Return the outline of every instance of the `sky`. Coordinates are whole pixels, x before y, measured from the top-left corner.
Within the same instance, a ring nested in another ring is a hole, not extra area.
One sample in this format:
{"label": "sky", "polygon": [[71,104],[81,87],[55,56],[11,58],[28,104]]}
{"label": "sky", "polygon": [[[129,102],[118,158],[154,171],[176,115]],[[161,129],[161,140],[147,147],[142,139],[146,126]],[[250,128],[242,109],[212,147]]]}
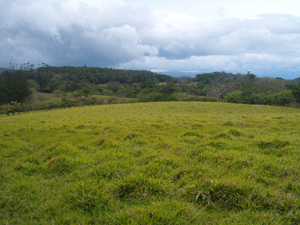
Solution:
{"label": "sky", "polygon": [[53,66],[88,66],[126,69],[149,70],[156,72],[169,72],[190,71],[197,73],[220,71],[245,74],[249,71],[259,76],[280,77],[290,79],[300,77],[300,0],[203,0],[142,0],[24,0],[0,0],[0,67],[9,67],[10,63],[18,65],[29,62],[37,67],[43,63]]}

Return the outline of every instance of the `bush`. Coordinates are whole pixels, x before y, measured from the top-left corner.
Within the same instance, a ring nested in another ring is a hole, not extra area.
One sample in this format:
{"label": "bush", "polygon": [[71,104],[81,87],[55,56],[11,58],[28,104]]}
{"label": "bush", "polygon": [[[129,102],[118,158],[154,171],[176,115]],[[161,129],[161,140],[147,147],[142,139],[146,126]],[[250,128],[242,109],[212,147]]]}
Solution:
{"label": "bush", "polygon": [[2,105],[0,109],[0,114],[5,114],[9,116],[11,114],[13,114],[28,111],[30,110],[30,105],[25,103],[11,102],[10,104]]}
{"label": "bush", "polygon": [[42,102],[41,104],[41,108],[42,110],[51,109],[60,108],[61,106],[61,104],[58,99],[53,99],[51,100]]}
{"label": "bush", "polygon": [[294,97],[295,98],[297,103],[300,103],[300,84],[298,87],[293,89],[292,93]]}
{"label": "bush", "polygon": [[129,98],[125,98],[121,100],[121,103],[136,103],[139,101],[136,99]]}
{"label": "bush", "polygon": [[216,102],[216,99],[212,97],[202,96],[191,95],[183,93],[173,93],[172,95],[175,99],[177,101],[201,101]]}
{"label": "bush", "polygon": [[212,97],[202,96],[189,95],[184,93],[179,93],[175,92],[171,94],[167,94],[163,93],[151,92],[153,93],[145,94],[141,94],[141,93],[137,96],[140,101],[142,102],[146,102],[165,101],[203,101],[216,102],[216,99]]}
{"label": "bush", "polygon": [[154,92],[147,94],[141,94],[143,93],[138,94],[137,98],[138,98],[140,102],[148,102],[165,101],[172,101],[168,94],[165,94]]}
{"label": "bush", "polygon": [[112,97],[107,98],[107,103],[110,104],[116,104],[117,102],[117,98],[112,96]]}
{"label": "bush", "polygon": [[61,107],[70,107],[78,105],[78,99],[66,97],[63,97],[61,101]]}
{"label": "bush", "polygon": [[261,103],[264,104],[274,105],[278,105],[282,106],[287,105],[295,101],[294,97],[292,93],[292,91],[281,91],[283,92],[272,93],[268,93],[264,96],[262,98]]}
{"label": "bush", "polygon": [[273,93],[269,93],[271,92],[257,94],[251,93],[243,93],[238,91],[234,91],[234,92],[229,93],[225,96],[228,103],[234,103],[254,104],[275,105],[279,105],[281,106],[288,105],[295,101],[295,99],[292,93],[292,91],[285,91]]}
{"label": "bush", "polygon": [[242,93],[238,91],[233,91],[235,92],[231,92],[225,95],[225,98],[227,102],[232,103],[241,103],[243,102],[243,98]]}

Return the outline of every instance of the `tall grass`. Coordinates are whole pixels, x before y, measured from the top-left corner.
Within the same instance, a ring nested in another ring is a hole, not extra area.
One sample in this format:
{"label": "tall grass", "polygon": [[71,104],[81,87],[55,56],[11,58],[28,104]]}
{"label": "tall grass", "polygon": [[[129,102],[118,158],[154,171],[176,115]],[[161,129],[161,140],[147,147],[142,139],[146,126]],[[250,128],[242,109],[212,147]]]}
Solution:
{"label": "tall grass", "polygon": [[115,105],[87,106],[83,107],[34,112],[8,117],[0,116],[0,220],[2,224],[300,224],[300,195],[299,172],[300,150],[299,129],[300,115],[298,109],[278,107],[200,102],[158,102]]}

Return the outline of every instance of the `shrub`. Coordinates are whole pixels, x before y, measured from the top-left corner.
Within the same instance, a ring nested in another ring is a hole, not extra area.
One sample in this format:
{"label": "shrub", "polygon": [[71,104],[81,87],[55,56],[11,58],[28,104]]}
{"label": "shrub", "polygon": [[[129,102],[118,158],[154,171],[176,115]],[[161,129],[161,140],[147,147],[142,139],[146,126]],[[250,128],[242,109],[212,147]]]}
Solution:
{"label": "shrub", "polygon": [[58,99],[55,99],[51,100],[42,102],[40,107],[41,107],[42,110],[51,109],[60,108],[61,106],[61,104]]}
{"label": "shrub", "polygon": [[243,102],[243,98],[242,93],[238,91],[233,91],[235,92],[231,92],[225,95],[225,100],[226,98],[227,102],[232,103],[241,103]]}
{"label": "shrub", "polygon": [[112,96],[113,97],[108,97],[107,99],[107,103],[110,104],[116,104],[117,102],[117,98]]}
{"label": "shrub", "polygon": [[293,95],[297,102],[298,103],[300,103],[300,85],[297,86],[299,87],[294,88],[292,92]]}
{"label": "shrub", "polygon": [[215,102],[217,101],[216,98],[212,97],[202,96],[191,95],[183,93],[173,93],[172,95],[176,100],[177,101],[202,101]]}
{"label": "shrub", "polygon": [[67,97],[63,97],[61,100],[61,107],[69,107],[76,106],[78,102],[78,100],[73,98]]}
{"label": "shrub", "polygon": [[275,93],[268,93],[270,92],[265,93],[261,93],[257,94],[253,93],[244,93],[237,91],[226,94],[226,98],[227,102],[234,103],[254,104],[275,105],[279,105],[281,106],[288,105],[295,101],[295,99],[292,93],[292,91],[283,91]]}

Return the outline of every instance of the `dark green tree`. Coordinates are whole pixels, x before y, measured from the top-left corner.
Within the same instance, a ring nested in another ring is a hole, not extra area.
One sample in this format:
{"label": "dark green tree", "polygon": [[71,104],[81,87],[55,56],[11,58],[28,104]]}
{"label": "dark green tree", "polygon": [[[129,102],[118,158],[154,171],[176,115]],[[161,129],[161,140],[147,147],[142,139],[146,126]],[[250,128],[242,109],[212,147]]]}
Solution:
{"label": "dark green tree", "polygon": [[5,104],[13,102],[17,102],[21,103],[25,101],[31,94],[31,93],[30,87],[28,81],[23,74],[24,73],[20,70],[16,70],[18,71],[6,71],[1,74],[0,75],[0,104]]}
{"label": "dark green tree", "polygon": [[168,81],[170,82],[168,82],[164,85],[160,86],[160,88],[159,92],[165,94],[171,94],[175,92],[178,92],[179,90],[179,89],[178,85],[174,82]]}
{"label": "dark green tree", "polygon": [[293,95],[296,100],[296,102],[300,104],[300,84],[298,87],[293,89],[292,92]]}

